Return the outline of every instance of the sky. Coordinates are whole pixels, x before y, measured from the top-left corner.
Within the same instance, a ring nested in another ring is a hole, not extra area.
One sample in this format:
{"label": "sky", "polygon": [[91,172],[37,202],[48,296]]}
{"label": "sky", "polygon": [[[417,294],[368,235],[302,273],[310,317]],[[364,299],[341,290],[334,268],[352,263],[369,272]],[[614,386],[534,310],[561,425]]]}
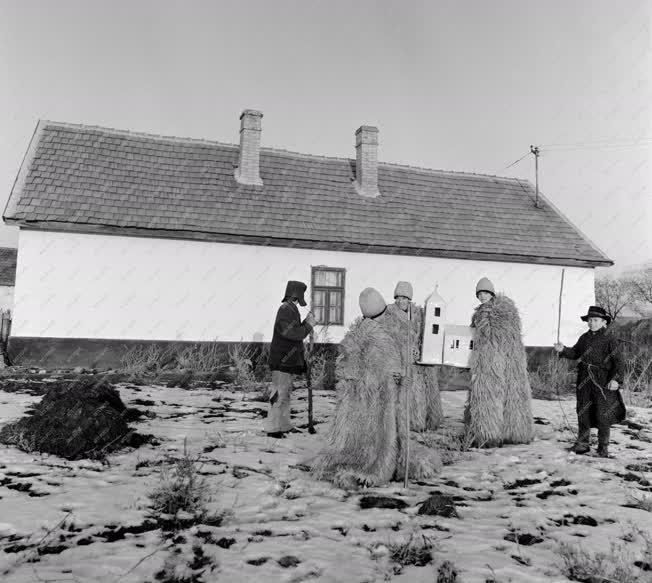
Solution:
{"label": "sky", "polygon": [[[534,181],[534,161],[529,145],[540,145],[539,184],[542,192],[617,265],[605,272],[613,274],[652,262],[652,67],[651,48],[652,1],[554,0],[538,3],[519,0],[437,1],[244,0],[232,1],[54,1],[0,0],[0,199],[3,209],[38,119],[43,119],[237,143],[241,110],[251,107],[263,111],[262,146],[339,157],[354,157],[354,131],[363,123],[379,127],[379,160],[438,169],[512,176]],[[17,246],[17,228],[0,224],[0,246]]]}

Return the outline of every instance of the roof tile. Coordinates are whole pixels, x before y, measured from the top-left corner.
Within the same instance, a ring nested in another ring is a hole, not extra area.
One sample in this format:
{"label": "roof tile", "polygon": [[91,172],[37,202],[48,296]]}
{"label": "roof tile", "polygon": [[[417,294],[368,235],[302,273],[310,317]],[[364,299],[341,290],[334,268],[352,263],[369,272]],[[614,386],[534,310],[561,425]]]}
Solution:
{"label": "roof tile", "polygon": [[570,259],[598,264],[611,263],[579,231],[544,201],[539,209],[533,208],[534,193],[531,184],[511,178],[430,170],[380,163],[378,180],[381,196],[374,199],[360,197],[354,189],[355,161],[298,154],[262,148],[260,166],[263,187],[242,186],[233,177],[239,148],[235,145],[141,135],[99,128],[44,122],[22,188],[11,196],[17,198],[5,218],[79,223],[224,235],[247,235],[270,241],[281,239],[336,244],[352,244],[410,249],[417,253],[448,250],[470,255],[481,254],[545,257],[561,264]]}

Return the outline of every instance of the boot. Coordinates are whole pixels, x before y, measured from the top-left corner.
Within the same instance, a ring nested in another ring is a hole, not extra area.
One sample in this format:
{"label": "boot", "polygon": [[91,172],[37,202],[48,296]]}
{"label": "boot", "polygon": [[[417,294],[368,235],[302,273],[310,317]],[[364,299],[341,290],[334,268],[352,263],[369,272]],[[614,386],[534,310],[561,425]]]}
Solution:
{"label": "boot", "polygon": [[610,427],[609,426],[605,427],[600,427],[598,431],[598,444],[597,455],[600,457],[609,457],[608,448],[610,437]]}
{"label": "boot", "polygon": [[597,450],[597,456],[600,457],[608,458],[609,457],[608,446],[607,444],[599,444]]}
{"label": "boot", "polygon": [[571,451],[578,455],[582,455],[586,454],[590,452],[590,446],[586,443],[576,442],[572,447],[570,450]]}
{"label": "boot", "polygon": [[583,423],[580,418],[578,426],[578,433],[576,441],[574,445],[569,450],[579,455],[587,454],[590,450],[590,426]]}

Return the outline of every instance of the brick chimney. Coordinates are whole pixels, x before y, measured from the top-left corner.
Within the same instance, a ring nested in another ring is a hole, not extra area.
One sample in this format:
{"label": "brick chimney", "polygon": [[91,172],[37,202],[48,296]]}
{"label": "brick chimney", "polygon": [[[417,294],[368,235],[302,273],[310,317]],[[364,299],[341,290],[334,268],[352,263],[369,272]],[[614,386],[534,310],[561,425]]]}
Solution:
{"label": "brick chimney", "polygon": [[375,197],[380,195],[378,188],[378,157],[377,153],[378,145],[378,128],[371,126],[362,126],[355,132],[356,140],[356,179],[354,183],[357,192],[362,196]]}
{"label": "brick chimney", "polygon": [[242,112],[240,118],[241,122],[240,137],[239,164],[235,171],[235,178],[240,184],[253,185],[263,185],[259,170],[261,134],[261,120],[263,116],[262,112],[254,110],[247,109]]}

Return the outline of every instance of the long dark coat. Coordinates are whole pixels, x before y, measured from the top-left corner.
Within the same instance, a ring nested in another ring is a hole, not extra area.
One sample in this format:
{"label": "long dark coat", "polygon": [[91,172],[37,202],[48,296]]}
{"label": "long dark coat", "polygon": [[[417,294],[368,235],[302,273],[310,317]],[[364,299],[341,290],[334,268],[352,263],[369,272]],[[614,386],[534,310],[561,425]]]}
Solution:
{"label": "long dark coat", "polygon": [[296,305],[289,301],[284,301],[277,312],[268,362],[270,369],[293,374],[303,374],[306,370],[306,366],[303,341],[308,335],[312,329],[310,325],[300,319],[300,314]]}
{"label": "long dark coat", "polygon": [[576,344],[572,348],[566,347],[559,355],[560,357],[575,360],[579,359],[577,375],[577,405],[578,415],[588,408],[590,417],[590,427],[598,427],[620,422],[625,419],[626,411],[620,390],[612,391],[607,388],[610,381],[615,380],[622,385],[623,379],[623,366],[621,350],[616,339],[612,337],[603,328],[595,332],[588,331],[580,336]]}

